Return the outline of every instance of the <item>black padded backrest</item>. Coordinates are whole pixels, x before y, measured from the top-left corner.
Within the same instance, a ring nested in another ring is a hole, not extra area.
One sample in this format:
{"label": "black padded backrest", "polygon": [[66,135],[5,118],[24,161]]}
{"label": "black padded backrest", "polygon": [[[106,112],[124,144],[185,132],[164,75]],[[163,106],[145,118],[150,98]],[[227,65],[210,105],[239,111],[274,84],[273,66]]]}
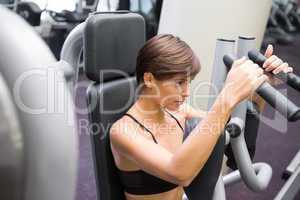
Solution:
{"label": "black padded backrest", "polygon": [[[86,75],[90,79],[97,82],[107,81],[122,77],[119,73],[106,73],[110,70],[122,71],[131,75],[135,74],[136,58],[139,50],[145,42],[145,25],[143,17],[137,14],[120,11],[122,12],[104,13],[96,13],[88,18],[86,22],[86,26],[84,34],[84,58]],[[104,72],[103,76],[100,78],[100,72]]]}
{"label": "black padded backrest", "polygon": [[119,179],[116,166],[114,162],[110,146],[109,135],[109,130],[112,124],[124,115],[124,114],[134,102],[136,83],[135,77],[117,80],[109,82],[97,84],[97,83],[91,85],[88,89],[88,105],[90,106],[89,119],[92,125],[90,131],[94,155],[94,159],[96,168],[96,177],[98,188],[98,199],[103,200],[125,200],[124,191]]}
{"label": "black padded backrest", "polygon": [[109,135],[109,130],[112,124],[124,114],[134,102],[135,90],[136,84],[135,77],[127,78],[135,73],[136,58],[139,50],[145,42],[145,24],[143,18],[137,14],[122,11],[113,13],[95,13],[87,19],[83,37],[84,49],[85,72],[88,78],[94,82],[88,89],[87,95],[89,110],[90,133],[91,137],[96,174],[96,180],[98,187],[98,199],[103,200],[125,200],[124,193],[113,158],[110,146]]}

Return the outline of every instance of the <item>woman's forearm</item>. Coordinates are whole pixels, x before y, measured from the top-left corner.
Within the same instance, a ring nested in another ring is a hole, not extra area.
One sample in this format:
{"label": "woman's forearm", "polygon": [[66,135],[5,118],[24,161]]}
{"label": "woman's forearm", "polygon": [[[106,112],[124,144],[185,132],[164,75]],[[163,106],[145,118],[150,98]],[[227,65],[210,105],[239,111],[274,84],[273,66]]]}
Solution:
{"label": "woman's forearm", "polygon": [[219,95],[211,109],[207,114],[205,118],[198,124],[188,137],[183,144],[175,153],[172,159],[171,165],[173,170],[177,173],[177,177],[182,181],[191,181],[199,172],[206,163],[214,148],[220,136],[223,132],[225,125],[228,120],[233,107],[223,95]]}

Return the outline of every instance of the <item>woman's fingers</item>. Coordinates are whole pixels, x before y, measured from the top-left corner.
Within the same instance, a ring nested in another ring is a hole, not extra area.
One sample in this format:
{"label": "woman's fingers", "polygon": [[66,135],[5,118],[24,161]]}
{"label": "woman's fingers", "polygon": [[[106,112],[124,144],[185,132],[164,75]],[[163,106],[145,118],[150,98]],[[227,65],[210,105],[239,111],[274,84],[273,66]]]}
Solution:
{"label": "woman's fingers", "polygon": [[232,66],[232,68],[234,68],[241,65],[242,64],[247,61],[247,59],[245,56],[239,59],[235,60]]}
{"label": "woman's fingers", "polygon": [[254,64],[252,65],[252,69],[256,69],[253,72],[252,84],[253,88],[252,86],[252,92],[253,92],[264,82],[268,80],[268,76],[264,74],[264,70],[263,69],[258,66],[260,65]]}
{"label": "woman's fingers", "polygon": [[265,68],[269,67],[272,63],[278,59],[280,59],[275,55],[273,55],[267,59],[266,60],[263,65],[262,67]]}
{"label": "woman's fingers", "polygon": [[272,45],[270,44],[269,44],[266,50],[264,55],[266,55],[264,56],[268,58],[271,57],[273,53],[273,49],[274,50]]}
{"label": "woman's fingers", "polygon": [[274,74],[278,74],[280,72],[286,72],[284,73],[288,72],[289,69],[290,71],[288,63],[282,63],[282,64],[271,72]]}
{"label": "woman's fingers", "polygon": [[257,68],[256,73],[259,77],[260,76],[264,74],[264,70],[257,65],[255,67]]}
{"label": "woman's fingers", "polygon": [[255,79],[254,80],[252,83],[253,87],[253,89],[252,93],[254,93],[260,85],[268,80],[268,76],[264,74],[263,74],[259,76]]}
{"label": "woman's fingers", "polygon": [[278,58],[279,59],[274,60],[269,66],[265,68],[265,71],[270,72],[276,69],[283,64],[283,61],[282,60]]}

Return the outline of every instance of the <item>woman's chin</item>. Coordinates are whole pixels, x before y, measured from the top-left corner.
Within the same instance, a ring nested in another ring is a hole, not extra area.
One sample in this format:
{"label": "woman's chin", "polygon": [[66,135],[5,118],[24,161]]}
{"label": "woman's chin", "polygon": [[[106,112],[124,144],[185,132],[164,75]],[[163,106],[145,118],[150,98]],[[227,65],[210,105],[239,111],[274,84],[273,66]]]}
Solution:
{"label": "woman's chin", "polygon": [[181,104],[173,104],[168,106],[167,105],[166,109],[171,111],[175,111],[174,112],[179,110],[181,106]]}

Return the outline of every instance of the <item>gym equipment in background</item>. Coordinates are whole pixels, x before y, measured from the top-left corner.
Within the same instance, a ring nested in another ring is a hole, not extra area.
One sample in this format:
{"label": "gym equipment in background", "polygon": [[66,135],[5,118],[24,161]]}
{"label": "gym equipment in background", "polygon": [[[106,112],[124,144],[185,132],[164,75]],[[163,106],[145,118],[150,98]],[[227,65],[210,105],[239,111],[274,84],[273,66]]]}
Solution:
{"label": "gym equipment in background", "polygon": [[[56,60],[48,47],[36,33],[31,26],[24,21],[20,16],[4,7],[0,5],[0,16],[3,20],[0,35],[0,67],[1,71],[0,90],[0,108],[1,124],[0,151],[1,155],[0,164],[0,184],[1,188],[0,193],[0,199],[13,199],[36,200],[42,199],[47,200],[59,199],[72,200],[75,198],[77,171],[77,161],[78,155],[77,136],[72,125],[67,122],[74,123],[74,118],[72,104],[69,91],[63,76],[58,74],[62,74],[61,65]],[[59,86],[60,91],[65,95],[55,94],[53,90]],[[61,108],[66,109],[57,111],[57,104]],[[71,110],[66,111],[68,106]]]}
{"label": "gym equipment in background", "polygon": [[298,13],[299,6],[297,1],[295,0],[282,0],[280,1],[274,1],[278,6],[279,8],[286,17],[287,20],[288,18],[289,23],[297,29],[295,30],[299,30],[300,28],[300,17]]}
{"label": "gym equipment in background", "polygon": [[16,12],[21,16],[32,26],[39,26],[41,21],[41,14],[43,11],[36,3],[32,2],[28,2],[24,1],[25,2],[18,2]]}
{"label": "gym equipment in background", "polygon": [[280,24],[277,19],[278,12],[279,12],[283,15],[284,15],[277,4],[274,2],[273,2],[268,21],[267,26],[265,33],[264,38],[262,45],[263,48],[266,48],[268,44],[272,44],[277,43],[284,45],[288,45],[292,43],[294,41],[294,37],[290,34],[286,32],[282,26]]}
{"label": "gym equipment in background", "polygon": [[273,9],[275,10],[274,14],[276,15],[274,16],[276,20],[284,30],[290,33],[291,33],[296,31],[296,27],[292,24],[286,13],[282,10],[282,4],[280,2],[274,1],[273,2],[272,10]]}
{"label": "gym equipment in background", "polygon": [[1,0],[0,5],[10,9],[14,11],[16,11],[18,2],[20,1],[18,0]]}

